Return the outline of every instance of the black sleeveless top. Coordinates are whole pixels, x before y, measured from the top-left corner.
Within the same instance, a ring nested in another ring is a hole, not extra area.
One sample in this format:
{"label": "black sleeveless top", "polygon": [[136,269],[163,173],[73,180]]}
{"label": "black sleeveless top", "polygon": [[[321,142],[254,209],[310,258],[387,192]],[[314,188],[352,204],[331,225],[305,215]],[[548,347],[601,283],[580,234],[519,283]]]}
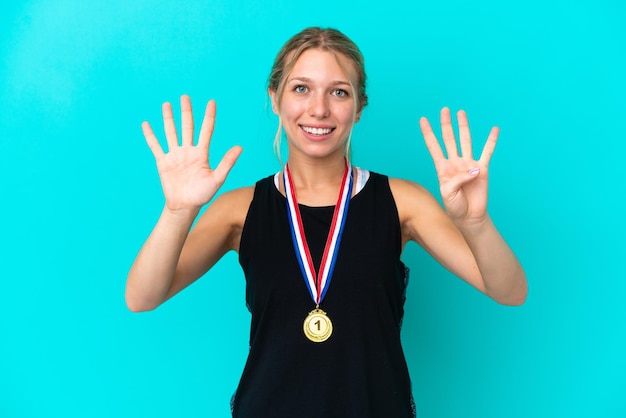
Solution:
{"label": "black sleeveless top", "polygon": [[[233,417],[254,418],[332,418],[402,418],[415,416],[409,377],[400,339],[408,271],[401,261],[401,234],[397,210],[386,177],[372,172],[364,188],[351,200],[332,280],[320,308],[326,311],[333,324],[333,333],[327,341],[319,343],[309,341],[303,333],[303,320],[315,306],[307,288],[296,258],[290,231],[285,198],[275,187],[272,175],[257,183],[241,236],[239,259],[247,280],[246,293],[247,306],[252,313],[249,356],[232,402]],[[311,207],[299,205],[307,240],[316,269],[318,269],[333,213],[334,207]]]}

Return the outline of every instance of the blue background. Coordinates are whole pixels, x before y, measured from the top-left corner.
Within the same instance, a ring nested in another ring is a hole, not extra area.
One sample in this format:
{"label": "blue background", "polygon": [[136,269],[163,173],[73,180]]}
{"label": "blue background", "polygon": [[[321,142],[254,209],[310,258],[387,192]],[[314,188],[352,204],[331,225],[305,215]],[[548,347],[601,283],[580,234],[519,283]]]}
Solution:
{"label": "blue background", "polygon": [[127,270],[162,209],[163,200],[154,162],[141,134],[140,123],[148,119],[162,138],[160,104],[166,100],[177,104],[180,94],[191,94],[198,118],[208,98],[217,99],[218,119],[211,151],[215,162],[234,143],[245,148],[224,189],[248,185],[280,168],[271,147],[276,125],[266,97],[266,79],[276,52],[291,35],[310,25],[338,27],[359,45],[366,58],[370,100],[353,138],[354,162],[361,167],[420,182],[439,196],[434,169],[416,124],[422,114],[436,122],[441,106],[467,110],[476,140],[482,143],[492,125],[501,126],[501,137],[491,166],[490,213],[527,270],[531,293],[522,308],[502,307],[447,273],[415,244],[408,245],[403,258],[412,269],[403,334],[419,417],[626,417],[626,354],[623,257],[626,84],[626,6],[623,1],[392,1],[379,2],[297,1],[121,1],[40,0],[4,4],[0,28],[0,417],[226,417],[247,354],[249,318],[244,301],[244,282],[235,254],[228,254],[208,275],[154,312],[133,315],[126,309],[123,296]]}

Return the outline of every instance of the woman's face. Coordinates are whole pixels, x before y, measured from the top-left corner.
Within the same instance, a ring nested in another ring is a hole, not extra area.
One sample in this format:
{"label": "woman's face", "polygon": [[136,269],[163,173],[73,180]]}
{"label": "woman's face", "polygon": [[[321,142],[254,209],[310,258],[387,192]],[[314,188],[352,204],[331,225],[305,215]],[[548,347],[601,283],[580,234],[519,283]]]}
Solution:
{"label": "woman's face", "polygon": [[295,152],[302,153],[311,157],[324,157],[340,152],[343,156],[345,143],[354,123],[360,118],[360,109],[355,113],[355,102],[350,85],[358,86],[357,76],[352,62],[340,53],[336,54],[337,58],[330,52],[319,49],[308,49],[299,57],[287,79],[280,106],[274,92],[270,91],[274,111],[280,115],[288,139],[290,156]]}

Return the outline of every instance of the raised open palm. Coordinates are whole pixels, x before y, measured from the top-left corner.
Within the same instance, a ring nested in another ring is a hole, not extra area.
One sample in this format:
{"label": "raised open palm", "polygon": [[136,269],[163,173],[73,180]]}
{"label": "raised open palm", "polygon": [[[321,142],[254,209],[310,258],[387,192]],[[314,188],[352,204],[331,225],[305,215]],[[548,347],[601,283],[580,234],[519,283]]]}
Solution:
{"label": "raised open palm", "polygon": [[439,142],[426,118],[422,117],[419,121],[426,145],[433,159],[438,177],[443,204],[449,216],[457,222],[469,224],[484,220],[487,213],[488,179],[488,170],[491,157],[495,148],[499,132],[497,127],[492,128],[478,160],[474,159],[472,151],[472,141],[466,114],[462,110],[457,113],[459,132],[460,154],[451,121],[450,110],[444,107],[441,111],[440,120],[443,140],[445,147],[447,158],[444,154]]}
{"label": "raised open palm", "polygon": [[162,109],[164,126],[168,147],[167,153],[165,153],[148,122],[142,124],[143,133],[156,161],[159,174],[168,210],[195,210],[209,202],[223,184],[228,173],[241,153],[241,147],[235,146],[227,152],[215,169],[211,168],[209,164],[209,148],[214,127],[216,108],[214,101],[210,101],[207,105],[197,144],[194,146],[194,124],[190,99],[185,94],[181,97],[182,127],[182,141],[179,141],[170,103],[164,103]]}

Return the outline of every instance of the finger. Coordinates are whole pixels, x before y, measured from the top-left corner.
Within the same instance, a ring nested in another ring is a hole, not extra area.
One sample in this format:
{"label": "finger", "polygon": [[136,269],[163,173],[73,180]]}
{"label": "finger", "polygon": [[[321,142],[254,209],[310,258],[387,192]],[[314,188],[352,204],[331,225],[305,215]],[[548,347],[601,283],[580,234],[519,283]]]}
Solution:
{"label": "finger", "polygon": [[432,128],[429,122],[426,117],[420,117],[420,128],[422,132],[423,137],[428,150],[435,164],[439,161],[445,158],[442,150],[438,140],[433,132]]}
{"label": "finger", "polygon": [[172,111],[171,103],[167,102],[163,104],[162,109],[164,128],[168,146],[168,150],[172,150],[174,148],[178,146],[178,139]]}
{"label": "finger", "polygon": [[193,145],[194,124],[191,103],[190,99],[188,95],[182,95],[180,101],[181,105],[182,127],[182,145],[191,146]]}
{"label": "finger", "polygon": [[457,112],[457,116],[459,131],[459,137],[461,149],[461,157],[469,159],[473,159],[472,143],[468,121],[465,111],[461,110]]}
{"label": "finger", "polygon": [[445,107],[441,111],[440,116],[440,120],[443,140],[445,145],[448,158],[458,157],[458,152],[456,142],[452,125],[451,120],[450,112],[449,108]]}
{"label": "finger", "polygon": [[148,122],[144,121],[142,124],[142,130],[147,143],[153,155],[154,155],[155,159],[159,159],[164,153],[161,146],[152,129]]}
{"label": "finger", "polygon": [[228,151],[224,156],[216,168],[215,167],[214,173],[218,179],[220,179],[222,183],[234,165],[242,151],[242,148],[239,146],[235,146]]}
{"label": "finger", "polygon": [[499,128],[494,126],[491,130],[486,142],[483,148],[480,159],[480,164],[483,165],[488,166],[496,146],[499,134]]}
{"label": "finger", "polygon": [[210,100],[206,107],[204,118],[202,123],[198,142],[198,146],[208,148],[210,144],[211,138],[214,130],[216,110],[216,105],[214,100]]}

